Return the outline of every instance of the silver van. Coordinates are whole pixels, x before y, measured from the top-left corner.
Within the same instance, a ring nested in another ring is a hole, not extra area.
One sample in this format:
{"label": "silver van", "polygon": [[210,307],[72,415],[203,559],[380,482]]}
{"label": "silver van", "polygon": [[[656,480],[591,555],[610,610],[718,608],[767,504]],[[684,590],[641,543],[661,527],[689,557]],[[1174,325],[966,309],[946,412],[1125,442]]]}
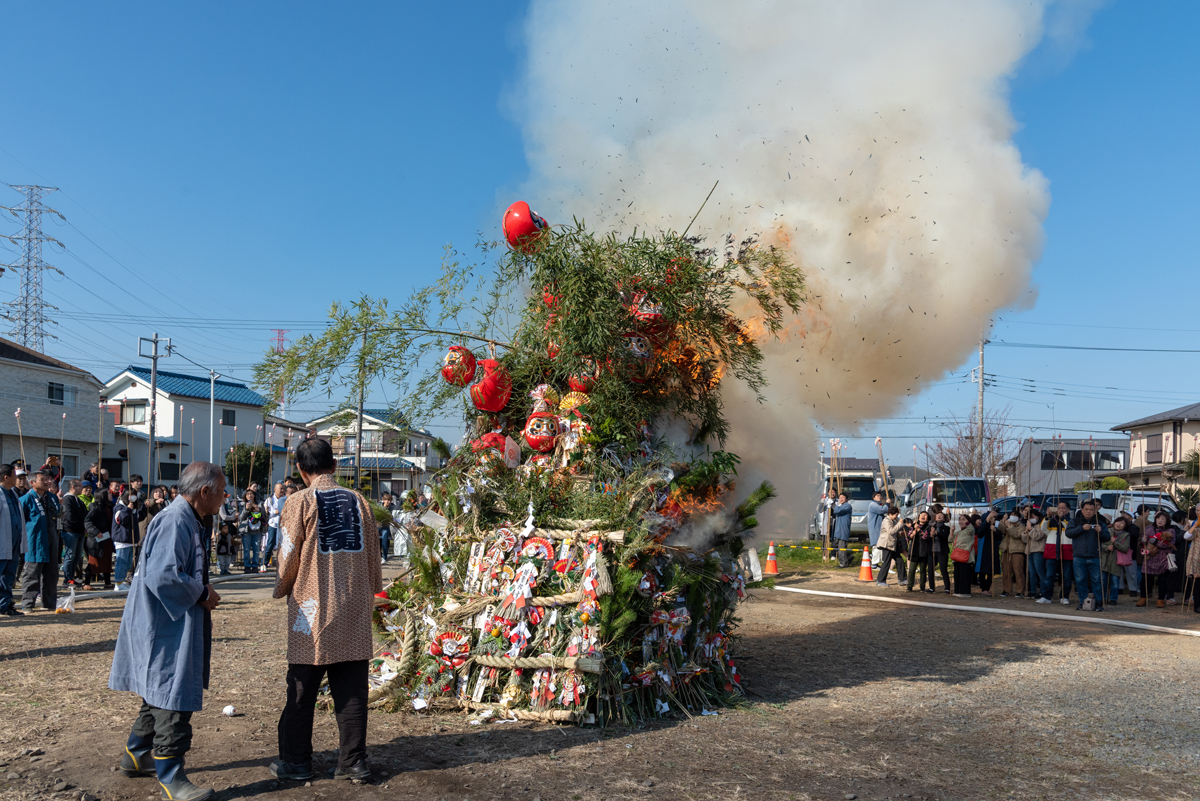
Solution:
{"label": "silver van", "polygon": [[[872,501],[874,493],[880,489],[876,478],[870,474],[844,475],[841,480],[842,488],[852,506],[851,527],[852,540],[863,541],[868,540],[867,508]],[[825,508],[822,501],[810,520],[808,529],[810,539],[819,539],[825,534],[822,527],[824,520],[823,513]]]}
{"label": "silver van", "polygon": [[947,522],[953,526],[955,516],[960,513],[978,513],[985,516],[990,510],[991,499],[989,485],[985,479],[976,477],[935,477],[914,484],[902,498],[903,503],[900,507],[902,517],[915,519],[921,511],[933,511],[929,508],[935,504],[940,504],[949,516]]}

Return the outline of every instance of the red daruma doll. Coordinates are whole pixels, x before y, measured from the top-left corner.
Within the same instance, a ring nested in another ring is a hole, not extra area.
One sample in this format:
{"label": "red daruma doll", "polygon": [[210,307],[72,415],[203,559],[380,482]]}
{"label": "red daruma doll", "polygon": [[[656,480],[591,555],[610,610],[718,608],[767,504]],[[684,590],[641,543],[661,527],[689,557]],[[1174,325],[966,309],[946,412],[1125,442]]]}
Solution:
{"label": "red daruma doll", "polygon": [[557,413],[546,411],[541,411],[530,414],[523,432],[526,441],[533,450],[543,453],[549,452],[553,450],[560,431]]}
{"label": "red daruma doll", "polygon": [[460,346],[451,346],[444,359],[444,365],[441,370],[442,378],[452,385],[460,387],[465,387],[474,379],[476,371],[476,360],[474,354],[467,348]]}
{"label": "red daruma doll", "polygon": [[541,232],[549,227],[547,221],[531,209],[525,201],[517,201],[508,207],[504,215],[502,224],[504,235],[509,245],[514,249],[524,253],[531,253],[534,245]]}
{"label": "red daruma doll", "polygon": [[496,359],[480,359],[478,365],[483,368],[484,376],[480,381],[470,387],[470,393],[473,403],[478,410],[489,412],[499,412],[504,408],[510,399],[512,388],[512,379],[508,372]]}

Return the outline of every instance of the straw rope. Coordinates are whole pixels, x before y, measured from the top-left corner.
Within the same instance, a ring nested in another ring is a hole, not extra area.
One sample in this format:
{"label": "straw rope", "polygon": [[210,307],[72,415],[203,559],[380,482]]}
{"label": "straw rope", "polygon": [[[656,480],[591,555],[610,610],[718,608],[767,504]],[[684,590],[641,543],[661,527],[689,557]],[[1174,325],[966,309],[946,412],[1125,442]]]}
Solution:
{"label": "straw rope", "polygon": [[532,669],[548,668],[559,669],[572,669],[597,674],[601,672],[602,666],[602,660],[588,657],[567,657],[547,656],[510,659],[506,657],[490,656],[477,656],[472,659],[477,664],[487,667],[493,667],[505,669],[527,668]]}

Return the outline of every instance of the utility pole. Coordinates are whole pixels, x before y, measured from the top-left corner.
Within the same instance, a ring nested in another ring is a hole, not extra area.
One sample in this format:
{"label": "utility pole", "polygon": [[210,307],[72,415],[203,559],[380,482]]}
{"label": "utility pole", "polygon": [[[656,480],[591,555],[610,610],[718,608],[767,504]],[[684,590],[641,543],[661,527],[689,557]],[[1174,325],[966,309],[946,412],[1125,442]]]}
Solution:
{"label": "utility pole", "polygon": [[210,436],[208,462],[214,463],[215,455],[214,451],[215,443],[215,381],[218,376],[216,372],[210,369]]}
{"label": "utility pole", "polygon": [[[986,341],[981,333],[978,348],[979,362],[977,375],[972,378],[978,382],[979,387],[976,413],[977,419],[977,446],[979,465],[979,476],[986,478],[984,431],[984,390],[985,384],[984,361],[984,348]],[[972,370],[973,374],[977,370]]]}
{"label": "utility pole", "polygon": [[[170,355],[170,338],[160,339],[156,331],[151,338],[138,338],[138,356],[151,359],[151,374],[150,405],[148,417],[149,445],[147,471],[150,475],[146,479],[147,486],[158,479],[154,469],[155,461],[154,457],[155,443],[157,379],[157,362],[160,357],[158,346],[160,342],[164,342],[166,347],[166,355]],[[143,353],[142,343],[149,343],[151,347],[151,353]]]}
{"label": "utility pole", "polygon": [[44,205],[40,199],[57,188],[31,185],[9,185],[12,189],[25,195],[25,202],[19,207],[0,206],[0,210],[7,211],[17,217],[24,217],[22,233],[18,235],[0,235],[13,244],[21,246],[21,255],[18,261],[0,265],[0,273],[7,267],[21,272],[20,289],[16,298],[7,304],[9,311],[3,316],[14,324],[8,333],[21,345],[40,353],[44,352],[45,324],[52,321],[46,319],[45,308],[57,308],[43,300],[42,271],[49,270],[62,271],[44,262],[41,257],[42,243],[48,241],[63,247],[60,241],[41,232],[41,214],[52,213],[66,221],[61,213]]}
{"label": "utility pole", "polygon": [[[357,409],[356,432],[356,444],[354,478],[354,491],[360,490],[360,483],[363,444],[362,439],[362,431],[364,407],[365,384],[366,376],[360,371],[360,385]],[[362,333],[362,346],[365,352],[367,333],[365,329]]]}

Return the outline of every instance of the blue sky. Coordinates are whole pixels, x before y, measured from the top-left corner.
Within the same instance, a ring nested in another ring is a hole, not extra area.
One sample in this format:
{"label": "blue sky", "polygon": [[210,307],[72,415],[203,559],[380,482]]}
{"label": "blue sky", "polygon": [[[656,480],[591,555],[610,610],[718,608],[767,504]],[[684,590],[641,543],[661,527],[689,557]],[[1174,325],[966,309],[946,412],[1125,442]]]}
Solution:
{"label": "blue sky", "polygon": [[[505,100],[519,77],[522,4],[353,4],[217,4],[199,6],[60,4],[12,5],[4,11],[4,77],[0,82],[0,181],[61,186],[48,200],[71,224],[46,226],[69,250],[45,255],[69,277],[46,277],[47,300],[61,308],[51,353],[107,377],[135,359],[136,337],[157,330],[194,361],[244,379],[275,329],[313,330],[334,298],[349,300],[364,292],[399,297],[431,278],[446,244],[469,248],[480,234],[495,237],[499,213],[528,174],[521,138]],[[1200,5],[1117,2],[1098,9],[1073,49],[1049,41],[1031,55],[1011,83],[1022,157],[1048,177],[1052,199],[1033,308],[1004,313],[991,338],[997,342],[1200,349],[1200,321],[1192,321],[1199,164],[1195,143],[1200,114]],[[987,372],[997,375],[987,403],[1010,405],[1015,435],[1097,436],[1113,424],[1200,399],[1194,355],[1018,349],[996,345],[987,350]],[[886,437],[891,461],[939,433],[931,421],[969,413],[976,389],[962,378],[970,364],[915,399],[898,417],[853,434],[851,455],[871,455],[876,433]],[[328,402],[315,395],[295,402],[293,417],[315,416]],[[0,280],[0,302],[13,297],[17,280],[8,272]],[[179,357],[164,368],[195,370]],[[4,205],[21,198],[0,186]],[[390,400],[382,389],[372,403]]]}

